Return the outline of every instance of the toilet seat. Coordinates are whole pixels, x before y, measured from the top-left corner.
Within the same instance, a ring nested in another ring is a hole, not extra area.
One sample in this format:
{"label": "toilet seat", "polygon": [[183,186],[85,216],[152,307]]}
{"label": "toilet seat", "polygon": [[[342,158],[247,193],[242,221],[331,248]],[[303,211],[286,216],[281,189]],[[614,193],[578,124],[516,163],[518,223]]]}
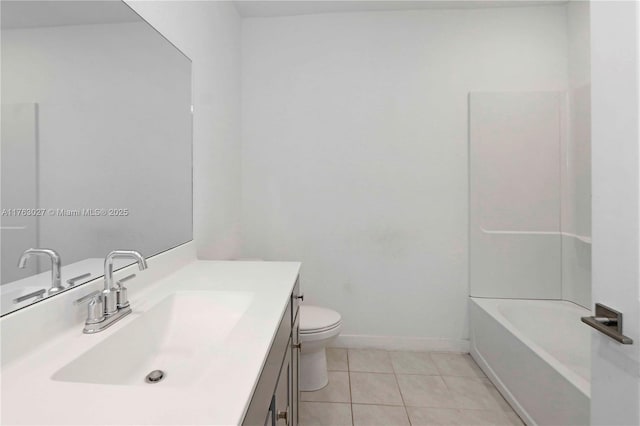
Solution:
{"label": "toilet seat", "polygon": [[301,335],[307,334],[318,334],[333,330],[341,326],[341,317],[339,313],[330,309],[311,305],[302,305],[300,308],[300,326],[299,331]]}

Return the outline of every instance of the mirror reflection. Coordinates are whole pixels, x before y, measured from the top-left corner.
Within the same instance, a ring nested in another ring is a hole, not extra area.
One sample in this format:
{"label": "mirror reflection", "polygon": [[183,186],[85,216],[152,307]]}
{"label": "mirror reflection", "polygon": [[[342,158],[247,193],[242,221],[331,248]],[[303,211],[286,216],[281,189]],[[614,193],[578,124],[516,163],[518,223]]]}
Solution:
{"label": "mirror reflection", "polygon": [[[62,291],[102,276],[105,255],[115,249],[138,250],[145,258],[192,240],[191,61],[121,1],[66,2],[54,1],[2,1],[1,6],[2,101],[1,168],[1,313],[5,314]],[[131,259],[115,262],[115,269],[130,264]]]}

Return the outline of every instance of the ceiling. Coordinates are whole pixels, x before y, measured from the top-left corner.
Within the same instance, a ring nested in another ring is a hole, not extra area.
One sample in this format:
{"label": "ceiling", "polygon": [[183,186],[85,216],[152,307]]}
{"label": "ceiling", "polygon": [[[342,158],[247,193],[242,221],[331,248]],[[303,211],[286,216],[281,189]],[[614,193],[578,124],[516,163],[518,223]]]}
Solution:
{"label": "ceiling", "polygon": [[[234,4],[241,17],[272,17],[327,13],[350,12],[435,9],[450,9],[531,6],[567,3],[567,0],[444,0],[291,0],[235,0]],[[140,17],[121,1],[73,1],[52,1],[48,0],[38,1],[18,1],[1,0],[1,25],[3,29],[75,25],[99,24],[141,21]]]}
{"label": "ceiling", "polygon": [[482,8],[495,7],[511,7],[536,6],[554,4],[565,4],[568,0],[540,0],[536,1],[520,0],[485,1],[451,0],[447,1],[433,0],[414,1],[408,0],[380,0],[376,1],[360,0],[346,0],[342,1],[330,0],[299,0],[295,1],[269,0],[256,1],[252,0],[235,0],[234,3],[239,14],[243,17],[270,17],[343,12],[380,11],[405,10],[440,9]]}
{"label": "ceiling", "polygon": [[140,17],[124,3],[119,1],[12,1],[2,0],[0,4],[1,10],[0,24],[3,29],[30,28],[73,25],[103,24],[110,23],[135,22],[142,21]]}

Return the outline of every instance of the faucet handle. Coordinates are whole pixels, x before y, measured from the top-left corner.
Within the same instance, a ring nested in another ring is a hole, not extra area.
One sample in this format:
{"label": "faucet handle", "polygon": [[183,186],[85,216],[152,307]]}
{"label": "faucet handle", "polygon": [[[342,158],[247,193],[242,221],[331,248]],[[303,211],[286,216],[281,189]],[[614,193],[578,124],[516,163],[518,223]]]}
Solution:
{"label": "faucet handle", "polygon": [[73,302],[74,305],[78,305],[88,301],[103,293],[99,290],[96,290],[78,299]]}
{"label": "faucet handle", "polygon": [[117,283],[121,288],[121,284],[132,279],[136,277],[136,274],[131,274],[129,275],[124,277],[119,280],[117,280]]}
{"label": "faucet handle", "polygon": [[96,290],[74,301],[74,305],[78,305],[88,301],[87,315],[86,324],[95,324],[104,321],[105,317],[103,294],[103,292],[99,290]]}
{"label": "faucet handle", "polygon": [[123,284],[123,283],[132,279],[136,277],[136,274],[131,274],[121,279],[116,282],[117,288],[117,308],[120,309],[128,307],[129,305],[128,297],[127,292],[127,288]]}
{"label": "faucet handle", "polygon": [[13,299],[13,302],[16,304],[20,303],[29,299],[34,298],[38,299],[42,298],[45,293],[46,293],[46,289],[41,289]]}
{"label": "faucet handle", "polygon": [[77,282],[90,277],[91,275],[91,273],[84,273],[84,274],[68,279],[67,282],[69,285],[69,287],[71,287],[75,286]]}

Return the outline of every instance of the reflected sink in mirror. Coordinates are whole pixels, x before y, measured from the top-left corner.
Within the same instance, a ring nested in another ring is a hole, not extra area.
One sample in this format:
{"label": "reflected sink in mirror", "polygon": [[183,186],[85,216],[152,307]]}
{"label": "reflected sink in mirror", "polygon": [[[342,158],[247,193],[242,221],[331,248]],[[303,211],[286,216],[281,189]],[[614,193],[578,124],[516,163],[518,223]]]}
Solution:
{"label": "reflected sink in mirror", "polygon": [[[247,292],[200,291],[186,291],[173,293],[136,318],[117,327],[114,333],[72,361],[54,374],[52,379],[58,381],[116,385],[173,386],[188,386],[194,383],[211,362],[224,349],[226,340],[252,302],[253,293]],[[145,381],[146,376],[155,369],[165,372],[164,379],[151,385]],[[97,334],[86,338],[92,339]]]}

